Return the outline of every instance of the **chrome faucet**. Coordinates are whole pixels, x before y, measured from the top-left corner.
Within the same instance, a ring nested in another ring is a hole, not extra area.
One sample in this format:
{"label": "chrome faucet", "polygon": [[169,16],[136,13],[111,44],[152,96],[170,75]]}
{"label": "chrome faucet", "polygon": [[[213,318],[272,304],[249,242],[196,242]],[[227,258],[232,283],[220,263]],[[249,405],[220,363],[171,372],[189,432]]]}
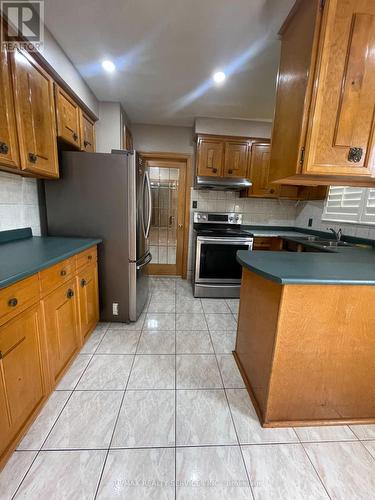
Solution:
{"label": "chrome faucet", "polygon": [[341,240],[342,234],[342,230],[340,227],[337,232],[335,229],[331,228],[326,228],[331,232],[332,232],[337,242],[339,242]]}

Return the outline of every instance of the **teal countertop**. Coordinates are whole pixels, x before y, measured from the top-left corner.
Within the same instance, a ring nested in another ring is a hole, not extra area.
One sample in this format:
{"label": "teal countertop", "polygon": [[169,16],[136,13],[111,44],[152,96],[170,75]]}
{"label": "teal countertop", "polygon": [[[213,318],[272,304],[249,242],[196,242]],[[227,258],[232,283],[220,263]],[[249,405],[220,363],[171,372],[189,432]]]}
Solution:
{"label": "teal countertop", "polygon": [[[354,246],[353,247],[325,248],[318,252],[256,251],[238,251],[237,256],[238,262],[246,268],[265,278],[281,284],[336,284],[359,285],[375,285],[375,247],[366,248]],[[317,248],[313,242],[298,239],[298,228],[295,234],[285,231],[275,229],[279,236]],[[374,241],[356,239],[352,237],[347,238],[352,244],[375,244]],[[300,230],[305,235],[313,232]],[[326,237],[330,235],[325,233]]]}
{"label": "teal countertop", "polygon": [[76,238],[66,237],[33,237],[30,228],[17,230],[0,232],[0,289],[8,286],[16,282],[34,274],[82,251],[102,241],[101,239]]}

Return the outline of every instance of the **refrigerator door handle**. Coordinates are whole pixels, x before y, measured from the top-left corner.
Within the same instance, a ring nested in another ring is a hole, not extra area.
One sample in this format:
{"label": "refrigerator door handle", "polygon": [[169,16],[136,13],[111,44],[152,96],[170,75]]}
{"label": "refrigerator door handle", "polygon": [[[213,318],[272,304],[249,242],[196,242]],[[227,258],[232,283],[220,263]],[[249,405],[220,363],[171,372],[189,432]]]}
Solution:
{"label": "refrigerator door handle", "polygon": [[147,227],[145,237],[148,238],[150,233],[151,222],[152,214],[152,200],[151,185],[150,181],[149,172],[147,171],[146,170],[145,175],[147,184],[148,194],[148,211],[149,209]]}
{"label": "refrigerator door handle", "polygon": [[147,230],[145,218],[145,188],[147,184],[147,172],[145,172],[143,177],[142,196],[141,209],[142,215],[142,227],[144,236],[147,240]]}
{"label": "refrigerator door handle", "polygon": [[149,253],[145,261],[141,264],[136,266],[137,271],[138,270],[140,270],[144,267],[151,262],[152,258],[152,255],[150,254]]}

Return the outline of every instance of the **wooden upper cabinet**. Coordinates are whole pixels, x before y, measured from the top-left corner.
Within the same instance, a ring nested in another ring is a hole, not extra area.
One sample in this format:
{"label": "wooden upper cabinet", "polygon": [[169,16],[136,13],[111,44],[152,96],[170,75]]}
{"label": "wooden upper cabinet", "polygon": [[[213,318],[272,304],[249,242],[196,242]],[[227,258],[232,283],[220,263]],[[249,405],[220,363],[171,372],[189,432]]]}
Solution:
{"label": "wooden upper cabinet", "polygon": [[269,179],[270,165],[270,144],[260,144],[253,144],[251,151],[251,159],[249,175],[252,185],[249,189],[248,195],[254,197],[278,197],[278,186],[270,183]]}
{"label": "wooden upper cabinet", "polygon": [[0,164],[6,167],[20,169],[20,164],[19,151],[17,134],[12,86],[11,75],[11,70],[8,53],[4,50],[0,50],[0,55],[0,140]]}
{"label": "wooden upper cabinet", "polygon": [[247,141],[240,141],[236,142],[235,141],[231,142],[226,142],[225,145],[224,173],[224,177],[238,177],[245,178],[247,173],[248,168],[249,150],[251,142]]}
{"label": "wooden upper cabinet", "polygon": [[224,156],[224,150],[225,142],[219,138],[218,139],[205,137],[199,137],[197,144],[197,176],[223,176]]}
{"label": "wooden upper cabinet", "polygon": [[375,186],[375,147],[374,142],[375,112],[375,1],[368,0],[298,0],[281,30],[282,43],[271,154],[271,178],[285,183],[306,185],[317,184],[340,184],[370,186]]}
{"label": "wooden upper cabinet", "polygon": [[57,136],[71,145],[79,149],[81,144],[80,131],[80,109],[78,105],[62,88],[55,84],[55,99],[57,123]]}
{"label": "wooden upper cabinet", "polygon": [[16,106],[16,117],[18,129],[21,163],[22,169],[41,177],[59,177],[58,167],[53,89],[53,80],[33,58],[26,51],[16,50],[12,59],[14,66],[13,74]]}
{"label": "wooden upper cabinet", "polygon": [[95,121],[88,116],[87,114],[80,110],[80,147],[82,151],[95,152],[96,150],[95,125]]}

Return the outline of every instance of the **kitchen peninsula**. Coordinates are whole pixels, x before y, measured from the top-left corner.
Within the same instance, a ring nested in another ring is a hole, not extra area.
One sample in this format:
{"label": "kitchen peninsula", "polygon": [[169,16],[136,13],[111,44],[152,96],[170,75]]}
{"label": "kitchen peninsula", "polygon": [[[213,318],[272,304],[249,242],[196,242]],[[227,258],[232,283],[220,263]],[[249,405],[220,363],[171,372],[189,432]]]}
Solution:
{"label": "kitchen peninsula", "polygon": [[[241,251],[236,256],[243,268],[239,316],[236,346],[234,354],[263,427],[280,427],[353,423],[375,423],[375,249],[344,245],[342,247],[312,252],[257,251],[253,252]],[[315,243],[301,240],[301,244],[319,249]]]}

